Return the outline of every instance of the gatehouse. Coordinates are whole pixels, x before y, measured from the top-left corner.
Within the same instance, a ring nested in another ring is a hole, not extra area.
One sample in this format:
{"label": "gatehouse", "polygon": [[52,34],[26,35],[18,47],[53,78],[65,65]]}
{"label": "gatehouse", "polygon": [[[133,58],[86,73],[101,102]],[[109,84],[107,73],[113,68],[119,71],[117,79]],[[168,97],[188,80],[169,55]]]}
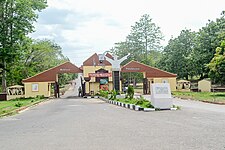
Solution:
{"label": "gatehouse", "polygon": [[[107,57],[107,59],[103,58],[100,59],[99,54],[95,53],[83,62],[83,64],[80,68],[70,62],[66,62],[58,66],[49,69],[36,75],[29,78],[23,80],[24,87],[25,91],[25,97],[34,97],[38,95],[43,95],[47,97],[51,96],[51,88],[54,84],[54,93],[55,97],[59,97],[58,74],[63,73],[82,73],[80,80],[82,87],[82,96],[89,95],[93,95],[99,92],[99,90],[110,90],[117,89],[118,91],[122,91],[122,83],[121,74],[128,72],[138,72],[143,74],[143,94],[150,94],[150,87],[152,83],[169,83],[172,92],[176,90],[176,79],[177,75],[172,73],[167,72],[154,67],[149,66],[136,61],[132,61],[121,67],[114,72],[116,70],[112,66],[112,62],[115,59],[114,56],[107,52],[104,57]],[[108,61],[110,58],[112,61]],[[117,81],[114,79],[117,78]]]}

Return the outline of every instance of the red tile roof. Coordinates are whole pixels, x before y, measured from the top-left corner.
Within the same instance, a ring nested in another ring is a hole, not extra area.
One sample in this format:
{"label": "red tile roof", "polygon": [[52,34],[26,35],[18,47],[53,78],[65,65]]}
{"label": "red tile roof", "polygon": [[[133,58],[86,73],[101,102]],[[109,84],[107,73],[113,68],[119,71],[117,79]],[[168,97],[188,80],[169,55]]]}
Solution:
{"label": "red tile roof", "polygon": [[[101,63],[100,64],[98,56],[96,53],[94,54],[86,60],[83,62],[83,66],[95,66],[93,65],[98,66],[102,66],[104,64],[106,66],[111,66],[111,63],[106,60],[105,60]],[[112,59],[113,59],[112,55],[108,53],[107,52],[106,56]]]}
{"label": "red tile roof", "polygon": [[66,62],[62,64],[55,67],[51,68],[36,75],[23,80],[22,82],[55,82],[56,80],[56,74],[61,73],[82,73],[83,71],[76,66],[70,62]]}
{"label": "red tile roof", "polygon": [[128,63],[122,67],[121,72],[144,72],[146,73],[146,77],[148,78],[159,77],[175,77],[178,75],[164,71],[157,68],[151,67],[142,63],[140,63],[136,61],[132,61]]}

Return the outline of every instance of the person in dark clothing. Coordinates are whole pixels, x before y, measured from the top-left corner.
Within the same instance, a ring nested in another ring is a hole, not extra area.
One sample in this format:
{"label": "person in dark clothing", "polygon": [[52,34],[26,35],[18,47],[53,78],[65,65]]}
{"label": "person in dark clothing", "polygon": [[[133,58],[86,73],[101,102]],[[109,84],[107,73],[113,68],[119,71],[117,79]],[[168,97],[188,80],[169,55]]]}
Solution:
{"label": "person in dark clothing", "polygon": [[81,96],[82,90],[80,86],[78,89],[79,94],[78,95],[80,98]]}

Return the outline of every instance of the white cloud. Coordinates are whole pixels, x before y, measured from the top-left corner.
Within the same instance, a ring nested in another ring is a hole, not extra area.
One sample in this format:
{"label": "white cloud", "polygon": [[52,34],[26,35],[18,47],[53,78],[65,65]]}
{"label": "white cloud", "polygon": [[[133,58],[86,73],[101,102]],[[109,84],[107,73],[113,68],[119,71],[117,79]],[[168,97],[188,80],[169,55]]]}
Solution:
{"label": "white cloud", "polygon": [[92,1],[94,0],[48,0],[49,7],[41,13],[39,21],[36,25],[37,32],[31,35],[38,38],[47,37],[53,40],[62,46],[64,54],[69,57],[72,62],[80,66],[84,60],[95,52],[100,53],[110,49],[116,42],[123,41],[130,31],[130,26],[134,24],[144,14],[149,14],[155,23],[161,28],[166,40],[164,44],[169,40],[172,35],[177,36],[183,28],[191,29],[196,31],[206,24],[208,19],[214,20],[220,16],[220,14],[224,8],[225,4],[224,0],[169,0],[171,1],[163,0],[98,0]]}

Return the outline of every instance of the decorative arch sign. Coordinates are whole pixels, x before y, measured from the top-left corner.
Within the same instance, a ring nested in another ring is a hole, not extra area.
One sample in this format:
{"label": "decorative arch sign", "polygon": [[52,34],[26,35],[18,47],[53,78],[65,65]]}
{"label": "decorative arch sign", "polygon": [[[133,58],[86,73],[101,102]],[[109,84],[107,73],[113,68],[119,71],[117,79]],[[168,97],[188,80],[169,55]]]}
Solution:
{"label": "decorative arch sign", "polygon": [[113,75],[110,73],[89,73],[88,76],[91,77],[111,77]]}

